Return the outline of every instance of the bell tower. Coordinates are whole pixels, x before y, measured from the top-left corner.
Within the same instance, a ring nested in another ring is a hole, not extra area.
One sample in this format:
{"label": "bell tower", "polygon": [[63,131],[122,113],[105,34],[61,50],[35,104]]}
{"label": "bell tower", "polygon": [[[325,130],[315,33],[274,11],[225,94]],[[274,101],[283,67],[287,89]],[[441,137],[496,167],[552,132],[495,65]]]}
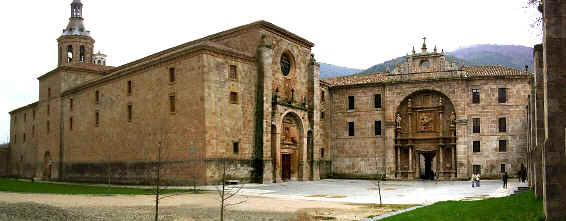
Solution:
{"label": "bell tower", "polygon": [[58,66],[71,65],[77,65],[89,63],[93,63],[94,40],[90,35],[90,31],[86,30],[83,23],[83,16],[82,11],[83,5],[80,0],[73,0],[71,4],[71,14],[68,25],[63,31],[62,35],[57,39],[58,43]]}

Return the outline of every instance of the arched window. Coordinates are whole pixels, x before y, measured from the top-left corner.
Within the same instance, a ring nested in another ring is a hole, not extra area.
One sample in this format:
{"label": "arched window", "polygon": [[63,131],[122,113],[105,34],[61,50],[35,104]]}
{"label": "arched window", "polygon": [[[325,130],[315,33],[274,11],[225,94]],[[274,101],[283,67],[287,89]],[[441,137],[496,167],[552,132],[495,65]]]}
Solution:
{"label": "arched window", "polygon": [[72,62],[73,56],[73,49],[72,45],[69,45],[67,48],[67,61],[68,63]]}
{"label": "arched window", "polygon": [[84,62],[85,60],[85,48],[82,44],[80,47],[80,62]]}

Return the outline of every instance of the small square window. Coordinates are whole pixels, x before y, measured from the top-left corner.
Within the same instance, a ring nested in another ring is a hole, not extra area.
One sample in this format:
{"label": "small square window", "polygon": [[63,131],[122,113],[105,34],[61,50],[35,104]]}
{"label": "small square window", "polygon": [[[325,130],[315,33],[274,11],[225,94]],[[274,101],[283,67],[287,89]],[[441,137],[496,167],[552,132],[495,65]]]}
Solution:
{"label": "small square window", "polygon": [[95,113],[95,125],[97,128],[100,124],[99,113],[97,110]]}
{"label": "small square window", "polygon": [[176,79],[176,77],[175,68],[169,68],[169,81],[170,83],[174,83]]}
{"label": "small square window", "polygon": [[480,118],[473,118],[472,120],[473,126],[472,124],[473,128],[473,133],[480,133]]}
{"label": "small square window", "polygon": [[355,136],[355,126],[354,122],[348,122],[348,136]]}
{"label": "small square window", "polygon": [[382,132],[381,131],[382,127],[381,129],[381,121],[375,121],[374,124],[374,135],[379,136],[380,136]]}
{"label": "small square window", "polygon": [[238,93],[236,92],[231,92],[230,95],[229,100],[230,98],[230,103],[233,104],[238,104]]}
{"label": "small square window", "polygon": [[95,91],[95,103],[98,104],[99,104],[100,98],[100,93],[97,89],[97,91]]}
{"label": "small square window", "polygon": [[176,111],[176,107],[175,100],[176,102],[175,95],[171,95],[169,96],[170,106],[170,111],[171,113],[175,113]]}
{"label": "small square window", "polygon": [[354,110],[355,108],[355,100],[354,96],[348,96],[348,110]]}
{"label": "small square window", "polygon": [[130,123],[132,120],[132,108],[133,108],[131,104],[130,103],[127,107],[127,118]]}
{"label": "small square window", "polygon": [[472,103],[475,104],[479,104],[480,102],[480,89],[472,89]]}
{"label": "small square window", "polygon": [[499,140],[499,152],[507,152],[507,140]]}
{"label": "small square window", "polygon": [[127,81],[127,94],[130,95],[132,94],[132,81],[130,80],[131,81]]}
{"label": "small square window", "polygon": [[239,142],[234,142],[233,145],[233,153],[239,153]]}
{"label": "small square window", "polygon": [[473,152],[476,153],[481,151],[480,146],[480,141],[473,141]]}
{"label": "small square window", "polygon": [[230,65],[229,68],[229,79],[232,80],[237,80],[238,78],[237,70],[237,66],[235,65]]}
{"label": "small square window", "polygon": [[375,94],[374,97],[374,108],[380,108],[382,107],[381,94]]}

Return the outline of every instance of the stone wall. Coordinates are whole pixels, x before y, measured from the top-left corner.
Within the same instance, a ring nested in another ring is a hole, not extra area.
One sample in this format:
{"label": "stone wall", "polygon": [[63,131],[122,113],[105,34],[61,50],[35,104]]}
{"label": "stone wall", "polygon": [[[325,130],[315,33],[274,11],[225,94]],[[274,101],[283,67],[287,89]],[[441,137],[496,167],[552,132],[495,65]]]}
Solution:
{"label": "stone wall", "polygon": [[9,148],[0,148],[0,177],[5,177],[10,175],[9,166],[10,159],[9,152]]}
{"label": "stone wall", "polygon": [[566,10],[566,2],[558,0],[543,0],[543,45],[544,73],[544,103],[545,139],[543,155],[544,191],[544,205],[547,220],[562,220],[566,219],[566,175],[566,147],[565,138],[566,118],[563,111],[566,110],[566,87],[564,87],[566,80],[566,64],[565,60],[566,50],[566,15],[563,14]]}

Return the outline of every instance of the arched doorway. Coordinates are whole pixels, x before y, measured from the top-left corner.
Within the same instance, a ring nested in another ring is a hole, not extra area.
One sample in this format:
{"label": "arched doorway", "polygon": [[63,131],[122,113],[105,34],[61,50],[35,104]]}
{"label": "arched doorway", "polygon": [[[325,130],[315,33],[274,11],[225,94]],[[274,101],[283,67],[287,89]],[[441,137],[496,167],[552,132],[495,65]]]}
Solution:
{"label": "arched doorway", "polygon": [[44,160],[43,165],[44,171],[43,175],[44,179],[51,179],[52,175],[52,166],[50,152],[48,151],[46,151],[44,155]]}
{"label": "arched doorway", "polygon": [[302,178],[301,164],[299,163],[303,161],[303,151],[304,145],[303,141],[304,137],[303,132],[303,128],[299,117],[293,113],[288,113],[283,118],[281,125],[281,131],[279,139],[279,144],[280,148],[275,156],[281,160],[277,161],[279,177],[284,181],[293,180],[298,180]]}
{"label": "arched doorway", "polygon": [[396,177],[402,179],[412,179],[416,178],[431,179],[437,177],[441,179],[448,179],[456,177],[456,144],[455,111],[454,106],[447,96],[437,91],[425,90],[418,91],[406,97],[398,107],[395,116],[395,147]]}

